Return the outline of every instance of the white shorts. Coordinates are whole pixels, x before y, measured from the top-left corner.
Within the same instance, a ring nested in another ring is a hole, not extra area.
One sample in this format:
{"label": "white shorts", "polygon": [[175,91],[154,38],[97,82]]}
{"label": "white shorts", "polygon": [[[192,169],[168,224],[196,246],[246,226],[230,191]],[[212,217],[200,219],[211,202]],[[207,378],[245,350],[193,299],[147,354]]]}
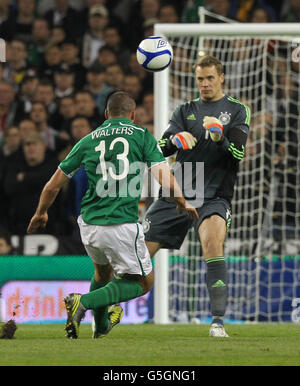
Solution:
{"label": "white shorts", "polygon": [[103,226],[86,224],[80,215],[77,221],[80,229],[81,238],[88,255],[92,258],[93,262],[99,265],[111,264],[116,275],[121,276],[125,274],[130,274],[146,276],[152,271],[152,264],[148,249],[145,243],[143,228],[140,223],[129,223]]}

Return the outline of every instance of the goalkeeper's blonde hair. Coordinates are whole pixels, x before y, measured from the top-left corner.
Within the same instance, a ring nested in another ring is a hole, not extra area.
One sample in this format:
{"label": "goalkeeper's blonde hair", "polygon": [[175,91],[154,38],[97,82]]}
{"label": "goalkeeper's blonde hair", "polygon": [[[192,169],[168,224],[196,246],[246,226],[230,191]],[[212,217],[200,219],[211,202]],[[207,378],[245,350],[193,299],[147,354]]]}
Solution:
{"label": "goalkeeper's blonde hair", "polygon": [[223,67],[222,62],[215,57],[208,55],[204,56],[199,57],[193,67],[194,72],[195,71],[197,67],[208,67],[215,66],[218,74],[221,75],[223,72]]}

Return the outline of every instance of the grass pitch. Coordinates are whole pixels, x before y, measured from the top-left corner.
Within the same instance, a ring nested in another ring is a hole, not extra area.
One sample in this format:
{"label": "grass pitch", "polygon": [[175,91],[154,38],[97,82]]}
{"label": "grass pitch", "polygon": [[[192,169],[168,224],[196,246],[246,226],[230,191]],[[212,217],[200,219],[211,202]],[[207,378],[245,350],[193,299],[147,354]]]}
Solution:
{"label": "grass pitch", "polygon": [[214,338],[208,337],[209,325],[156,325],[152,324],[132,325],[120,325],[115,327],[108,336],[102,339],[95,340],[91,338],[91,326],[84,324],[80,327],[80,337],[76,340],[70,340],[64,337],[64,325],[19,325],[13,340],[0,340],[0,366],[7,366],[300,366],[300,325],[293,324],[226,325],[226,329],[231,338]]}

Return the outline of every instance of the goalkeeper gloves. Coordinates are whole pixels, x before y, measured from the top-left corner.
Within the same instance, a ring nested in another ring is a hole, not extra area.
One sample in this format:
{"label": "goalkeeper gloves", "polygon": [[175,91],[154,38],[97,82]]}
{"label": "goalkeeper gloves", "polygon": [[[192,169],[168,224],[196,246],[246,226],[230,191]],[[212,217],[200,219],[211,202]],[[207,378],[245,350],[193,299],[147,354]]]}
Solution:
{"label": "goalkeeper gloves", "polygon": [[209,131],[210,137],[214,142],[219,142],[222,136],[223,132],[223,126],[219,119],[212,117],[205,116],[203,120],[203,125],[205,129]]}
{"label": "goalkeeper gloves", "polygon": [[187,150],[192,149],[195,145],[197,141],[197,139],[190,133],[186,131],[184,131],[179,133],[178,133],[172,137],[171,138],[171,142],[179,149]]}

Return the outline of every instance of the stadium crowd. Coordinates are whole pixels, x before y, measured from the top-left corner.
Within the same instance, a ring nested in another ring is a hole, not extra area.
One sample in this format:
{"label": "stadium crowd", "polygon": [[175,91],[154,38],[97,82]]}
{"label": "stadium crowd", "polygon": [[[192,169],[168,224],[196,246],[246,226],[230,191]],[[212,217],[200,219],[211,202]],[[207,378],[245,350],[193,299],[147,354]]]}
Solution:
{"label": "stadium crowd", "polygon": [[[136,122],[153,130],[153,75],[142,68],[136,61],[136,48],[142,39],[153,34],[153,27],[156,22],[166,23],[199,22],[197,8],[200,2],[191,0],[171,1],[153,0],[0,0],[0,37],[5,40],[6,60],[0,63],[0,227],[13,235],[24,235],[30,219],[34,212],[41,189],[74,144],[97,127],[103,122],[106,99],[114,90],[124,90],[134,98],[137,104]],[[223,17],[243,22],[300,22],[300,0],[290,0],[282,3],[263,0],[209,0],[205,2],[206,8]],[[75,219],[78,215],[80,199],[87,188],[86,176],[80,169],[59,196],[49,213],[48,226],[41,232],[57,235],[71,235],[77,227]]]}

